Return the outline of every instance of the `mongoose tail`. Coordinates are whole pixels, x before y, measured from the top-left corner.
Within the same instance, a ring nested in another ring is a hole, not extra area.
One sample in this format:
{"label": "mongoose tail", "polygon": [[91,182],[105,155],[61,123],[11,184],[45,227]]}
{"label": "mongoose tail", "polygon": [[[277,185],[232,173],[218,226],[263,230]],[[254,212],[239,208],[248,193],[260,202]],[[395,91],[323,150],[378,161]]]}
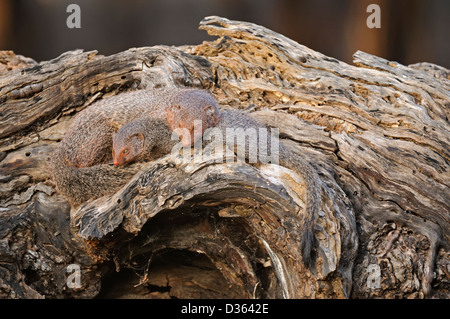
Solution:
{"label": "mongoose tail", "polygon": [[311,165],[298,155],[289,150],[280,143],[280,153],[279,164],[295,171],[301,175],[305,182],[306,188],[306,206],[305,213],[300,216],[303,234],[302,235],[301,250],[304,264],[308,267],[311,265],[312,257],[312,252],[315,242],[315,238],[314,231],[318,216],[319,216],[321,199],[320,198],[321,190],[319,177]]}

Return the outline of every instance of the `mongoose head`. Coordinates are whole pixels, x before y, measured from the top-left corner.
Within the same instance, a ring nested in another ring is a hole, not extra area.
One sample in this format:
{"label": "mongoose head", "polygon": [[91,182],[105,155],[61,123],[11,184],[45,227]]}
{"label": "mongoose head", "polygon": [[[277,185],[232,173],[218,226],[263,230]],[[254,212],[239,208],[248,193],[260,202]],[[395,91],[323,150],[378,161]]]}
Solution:
{"label": "mongoose head", "polygon": [[134,161],[142,153],[144,146],[144,137],[142,132],[135,132],[132,127],[126,127],[128,124],[123,127],[115,134],[113,136],[113,147],[112,152],[113,160],[113,164],[119,166]]}
{"label": "mongoose head", "polygon": [[114,165],[122,165],[133,162],[140,162],[149,160],[153,160],[169,153],[172,147],[171,140],[171,133],[166,123],[161,120],[147,117],[144,117],[127,124],[121,127],[113,136],[113,142],[112,153]]}
{"label": "mongoose head", "polygon": [[190,146],[194,143],[196,139],[200,138],[207,129],[216,126],[219,122],[221,118],[216,101],[207,91],[197,90],[182,90],[177,95],[172,98],[172,103],[167,112],[167,120],[170,130],[180,134],[179,135],[183,146]]}

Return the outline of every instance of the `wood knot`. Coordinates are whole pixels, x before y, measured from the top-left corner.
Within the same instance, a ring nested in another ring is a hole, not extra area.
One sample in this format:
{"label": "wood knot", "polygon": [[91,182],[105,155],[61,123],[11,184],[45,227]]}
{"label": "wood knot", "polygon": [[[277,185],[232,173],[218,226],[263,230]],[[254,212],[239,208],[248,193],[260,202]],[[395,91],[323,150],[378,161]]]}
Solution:
{"label": "wood knot", "polygon": [[10,92],[9,96],[11,99],[15,99],[26,98],[31,96],[43,90],[43,84],[41,83],[33,83],[35,84],[28,85],[22,88],[14,90]]}

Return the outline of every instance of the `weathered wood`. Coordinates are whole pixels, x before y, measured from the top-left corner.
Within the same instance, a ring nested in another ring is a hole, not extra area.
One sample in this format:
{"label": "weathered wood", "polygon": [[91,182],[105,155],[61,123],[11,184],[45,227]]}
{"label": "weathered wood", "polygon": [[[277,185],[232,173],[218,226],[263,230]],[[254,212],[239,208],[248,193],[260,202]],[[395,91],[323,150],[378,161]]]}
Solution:
{"label": "weathered wood", "polygon": [[[255,298],[399,298],[448,297],[450,225],[449,130],[450,83],[447,69],[427,63],[405,66],[358,51],[354,56],[355,67],[314,51],[261,26],[214,17],[206,17],[199,27],[219,39],[195,46],[134,48],[108,57],[99,56],[94,52],[70,51],[53,60],[39,63],[22,58],[30,67],[12,61],[17,66],[0,77],[0,296],[5,298],[70,297],[127,297],[164,298],[170,297]],[[71,208],[62,196],[55,192],[47,159],[62,138],[74,114],[96,100],[127,90],[168,86],[192,86],[210,89],[222,107],[241,108],[268,126],[278,127],[286,145],[307,160],[319,173],[322,183],[322,208],[316,231],[316,257],[310,270],[301,263],[299,226],[294,215],[304,213],[304,181],[288,168],[276,175],[274,164],[252,165],[238,162],[213,164],[205,159],[190,162],[171,154],[149,164],[114,195],[87,202],[77,209]],[[68,288],[66,268],[71,264],[79,265],[82,275],[81,288]],[[16,57],[6,53],[0,63],[7,64]]]}

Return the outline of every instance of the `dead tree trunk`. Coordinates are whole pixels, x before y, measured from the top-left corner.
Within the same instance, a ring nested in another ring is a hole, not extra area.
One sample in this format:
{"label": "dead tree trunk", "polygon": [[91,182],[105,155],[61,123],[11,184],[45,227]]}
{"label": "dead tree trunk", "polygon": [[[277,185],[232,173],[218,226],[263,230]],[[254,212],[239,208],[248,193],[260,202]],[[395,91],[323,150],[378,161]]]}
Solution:
{"label": "dead tree trunk", "polygon": [[[95,52],[71,51],[53,60],[40,63],[6,52],[1,54],[0,104],[0,298],[104,297],[185,298],[364,298],[379,297],[396,298],[449,297],[450,182],[449,173],[450,145],[449,126],[450,86],[448,70],[428,63],[406,66],[360,52],[354,54],[355,67],[323,55],[263,27],[210,16],[200,23],[200,28],[219,39],[196,46],[135,48],[110,56],[100,56]],[[299,249],[299,228],[292,216],[304,210],[304,181],[292,171],[276,176],[272,164],[254,166],[240,162],[211,164],[204,160],[184,161],[170,155],[150,163],[116,194],[88,202],[75,210],[55,190],[47,161],[76,113],[96,100],[128,90],[176,86],[192,86],[210,90],[222,106],[243,109],[270,126],[278,127],[285,142],[293,151],[303,155],[319,173],[322,184],[322,206],[316,233],[315,261],[310,270],[303,266]]]}

